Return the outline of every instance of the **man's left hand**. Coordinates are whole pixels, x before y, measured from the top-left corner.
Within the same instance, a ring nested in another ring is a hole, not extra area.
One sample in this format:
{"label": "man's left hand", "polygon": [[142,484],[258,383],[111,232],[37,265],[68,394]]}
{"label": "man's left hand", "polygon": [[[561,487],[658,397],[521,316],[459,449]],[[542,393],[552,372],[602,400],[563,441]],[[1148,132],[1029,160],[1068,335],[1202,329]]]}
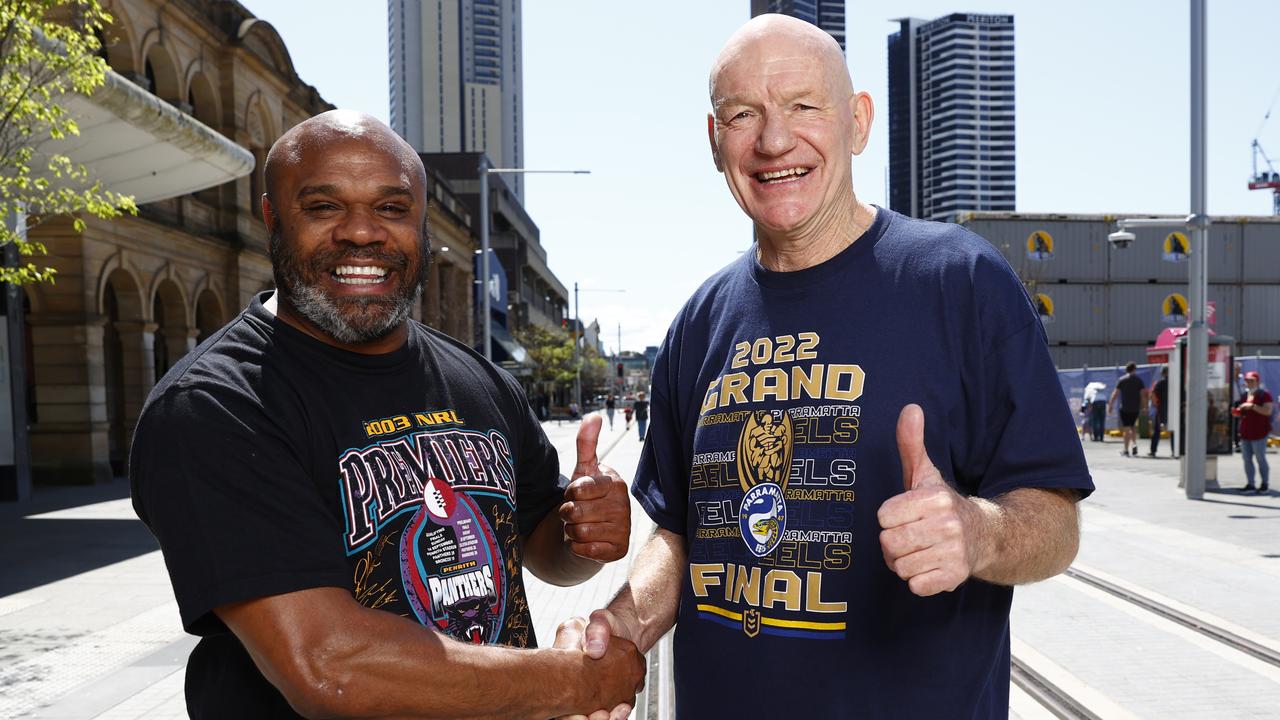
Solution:
{"label": "man's left hand", "polygon": [[630,533],[630,501],[626,484],[614,470],[598,462],[597,447],[602,421],[600,414],[593,414],[582,420],[577,437],[577,458],[572,481],[565,491],[565,503],[560,506],[559,514],[564,523],[565,534],[570,542],[570,549],[575,555],[602,563],[618,560],[625,556],[628,550]]}
{"label": "man's left hand", "polygon": [[923,596],[952,591],[972,575],[978,567],[986,534],[987,510],[984,503],[962,497],[949,486],[928,457],[924,443],[924,416],[920,407],[913,404],[902,409],[897,426],[897,439],[903,468],[905,492],[889,499],[879,508],[878,517],[882,530],[880,537],[883,554],[888,567],[906,581],[914,594]]}

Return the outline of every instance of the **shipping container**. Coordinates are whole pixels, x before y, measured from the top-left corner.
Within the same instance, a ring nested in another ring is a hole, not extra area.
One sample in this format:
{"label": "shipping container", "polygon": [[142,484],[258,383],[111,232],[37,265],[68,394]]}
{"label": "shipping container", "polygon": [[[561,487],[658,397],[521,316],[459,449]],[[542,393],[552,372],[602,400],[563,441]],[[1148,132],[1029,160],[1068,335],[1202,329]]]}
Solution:
{"label": "shipping container", "polygon": [[1244,283],[1280,283],[1280,222],[1251,222],[1243,225],[1242,232],[1243,241],[1242,276]]}
{"label": "shipping container", "polygon": [[1057,369],[1064,369],[1088,367],[1097,367],[1109,365],[1111,349],[1105,346],[1088,345],[1072,346],[1050,346],[1050,354]]}
{"label": "shipping container", "polygon": [[[1209,282],[1238,284],[1241,280],[1243,235],[1244,223],[1223,221],[1212,224],[1209,233],[1208,264]],[[1273,230],[1280,230],[1280,226],[1275,226]]]}
{"label": "shipping container", "polygon": [[1073,284],[1040,283],[1028,286],[1028,292],[1041,315],[1047,337],[1051,345],[1062,342],[1103,345],[1107,342],[1106,327],[1106,287],[1101,284]]}
{"label": "shipping container", "polygon": [[1280,285],[1244,285],[1242,296],[1242,332],[1236,337],[1241,343],[1251,345],[1269,345],[1280,343]]}
{"label": "shipping container", "polygon": [[1055,282],[1105,282],[1107,275],[1107,259],[1106,224],[1099,220],[1093,221],[1036,219],[975,219],[966,223],[970,230],[984,237],[1001,251],[1015,271],[1026,281]]}
{"label": "shipping container", "polygon": [[1208,299],[1212,306],[1212,314],[1207,318],[1209,326],[1214,333],[1239,339],[1241,335],[1241,290],[1239,285],[1231,284],[1215,284],[1208,285]]}
{"label": "shipping container", "polygon": [[[1124,248],[1112,247],[1110,251],[1109,280],[1113,282],[1134,283],[1187,283],[1189,275],[1189,260],[1190,241],[1185,231],[1156,228],[1132,228],[1135,240]],[[1166,258],[1177,258],[1178,262]]]}
{"label": "shipping container", "polygon": [[1111,344],[1141,343],[1152,344],[1163,328],[1175,326],[1185,326],[1187,322],[1187,285],[1163,284],[1113,284],[1109,286],[1108,309],[1108,339]]}

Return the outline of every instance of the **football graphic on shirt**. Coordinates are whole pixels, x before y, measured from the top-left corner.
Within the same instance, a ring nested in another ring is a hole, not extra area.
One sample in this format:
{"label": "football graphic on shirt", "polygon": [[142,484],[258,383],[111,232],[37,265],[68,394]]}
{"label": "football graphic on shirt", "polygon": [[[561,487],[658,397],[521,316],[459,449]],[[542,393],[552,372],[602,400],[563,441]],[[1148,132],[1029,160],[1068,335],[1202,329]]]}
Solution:
{"label": "football graphic on shirt", "polygon": [[447,482],[438,478],[431,478],[426,483],[423,494],[425,507],[430,515],[438,520],[446,520],[453,515],[457,502],[454,492]]}

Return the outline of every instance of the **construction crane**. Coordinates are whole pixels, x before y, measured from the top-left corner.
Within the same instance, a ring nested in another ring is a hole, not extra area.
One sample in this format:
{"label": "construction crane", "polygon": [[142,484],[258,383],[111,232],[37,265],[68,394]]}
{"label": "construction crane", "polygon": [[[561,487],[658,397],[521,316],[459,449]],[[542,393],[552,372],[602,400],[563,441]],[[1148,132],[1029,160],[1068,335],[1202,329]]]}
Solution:
{"label": "construction crane", "polygon": [[[1280,216],[1280,173],[1277,173],[1270,159],[1256,138],[1252,141],[1253,159],[1253,174],[1248,186],[1250,190],[1271,189],[1273,194],[1273,215]],[[1259,173],[1259,156],[1265,165],[1264,171]]]}
{"label": "construction crane", "polygon": [[[1253,173],[1248,185],[1250,190],[1271,189],[1273,196],[1273,215],[1280,216],[1280,173],[1277,173],[1272,162],[1261,145],[1258,138],[1280,96],[1280,89],[1278,89],[1256,132],[1252,144],[1252,161]],[[1259,157],[1264,165],[1263,171],[1259,172]]]}

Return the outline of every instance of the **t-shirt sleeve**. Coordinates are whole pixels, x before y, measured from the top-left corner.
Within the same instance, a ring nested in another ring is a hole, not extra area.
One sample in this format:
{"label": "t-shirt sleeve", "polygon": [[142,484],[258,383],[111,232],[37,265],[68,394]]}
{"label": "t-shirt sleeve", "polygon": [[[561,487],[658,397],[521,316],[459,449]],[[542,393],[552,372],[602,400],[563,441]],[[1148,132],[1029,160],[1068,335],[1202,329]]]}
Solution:
{"label": "t-shirt sleeve", "polygon": [[649,424],[631,493],[654,522],[663,529],[685,536],[688,495],[689,460],[681,430],[682,424],[677,403],[672,402],[679,387],[675,384],[675,361],[671,356],[673,332],[659,351],[654,364],[649,411]]}
{"label": "t-shirt sleeve", "polygon": [[160,542],[185,630],[201,636],[226,629],[212,610],[225,604],[316,587],[351,587],[351,579],[341,546],[342,529],[287,436],[288,419],[266,417],[261,407],[243,398],[204,388],[174,385],[150,403],[140,419],[131,451],[130,466],[134,508]]}
{"label": "t-shirt sleeve", "polygon": [[978,285],[987,301],[980,324],[983,342],[974,349],[978,354],[967,371],[965,432],[960,457],[953,458],[958,483],[969,492],[989,499],[1020,487],[1075,489],[1083,499],[1094,489],[1079,440],[1078,430],[1062,391],[1042,327],[1025,290],[1002,259],[995,268],[988,266]]}
{"label": "t-shirt sleeve", "polygon": [[521,387],[511,376],[503,372],[503,377],[511,394],[512,402],[511,416],[517,418],[514,430],[519,433],[515,471],[517,488],[517,519],[521,536],[526,538],[550,511],[563,502],[564,489],[559,470],[558,453],[547,437]]}

